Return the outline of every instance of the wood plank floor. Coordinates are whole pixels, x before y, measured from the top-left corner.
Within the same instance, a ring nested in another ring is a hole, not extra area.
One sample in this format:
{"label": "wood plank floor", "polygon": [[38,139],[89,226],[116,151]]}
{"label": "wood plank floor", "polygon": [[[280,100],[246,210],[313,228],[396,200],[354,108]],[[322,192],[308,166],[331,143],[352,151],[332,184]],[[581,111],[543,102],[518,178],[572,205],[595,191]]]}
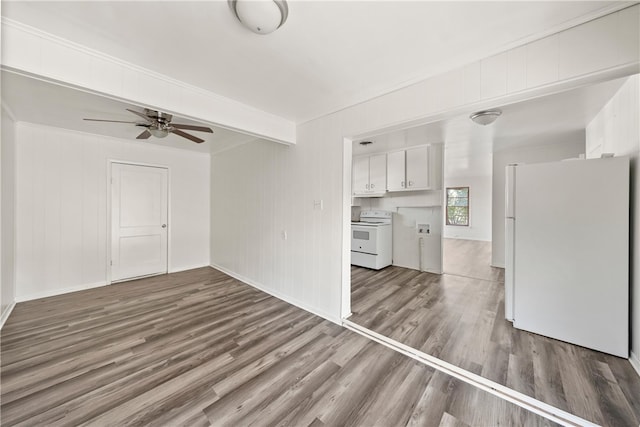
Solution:
{"label": "wood plank floor", "polygon": [[[352,321],[362,326],[472,372],[596,423],[609,426],[638,426],[640,422],[640,378],[627,360],[608,355],[513,328],[504,318],[504,282],[477,279],[470,276],[487,274],[492,268],[469,270],[454,266],[449,271],[465,271],[465,276],[451,274],[437,275],[393,266],[377,271],[352,266]],[[463,246],[466,256],[459,259],[466,261],[474,252],[468,249],[474,242],[467,241]],[[482,254],[482,247],[476,253]]]}
{"label": "wood plank floor", "polygon": [[267,295],[212,268],[203,268],[18,304],[1,332],[1,394],[0,423],[4,425],[191,425],[241,426],[258,425],[320,426],[495,426],[499,425],[536,426],[552,425],[547,420],[426,366],[348,330]]}
{"label": "wood plank floor", "polygon": [[466,240],[462,239],[443,239],[443,273],[486,280],[504,282],[504,268],[491,267],[491,242]]}

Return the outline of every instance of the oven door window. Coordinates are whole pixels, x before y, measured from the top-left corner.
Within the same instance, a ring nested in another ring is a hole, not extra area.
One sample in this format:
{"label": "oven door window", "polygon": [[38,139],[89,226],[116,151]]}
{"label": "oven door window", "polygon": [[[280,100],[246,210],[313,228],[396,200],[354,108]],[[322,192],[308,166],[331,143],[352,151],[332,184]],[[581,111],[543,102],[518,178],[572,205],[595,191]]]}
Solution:
{"label": "oven door window", "polygon": [[353,239],[360,240],[370,240],[370,232],[366,231],[357,230],[353,230]]}

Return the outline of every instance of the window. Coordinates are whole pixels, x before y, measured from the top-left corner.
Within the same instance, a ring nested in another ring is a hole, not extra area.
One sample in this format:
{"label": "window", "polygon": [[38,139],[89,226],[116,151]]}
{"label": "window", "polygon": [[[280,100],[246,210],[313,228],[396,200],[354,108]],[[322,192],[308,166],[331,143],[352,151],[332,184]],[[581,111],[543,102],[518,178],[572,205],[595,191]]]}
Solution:
{"label": "window", "polygon": [[446,189],[447,199],[446,225],[463,226],[469,226],[469,187],[452,187]]}

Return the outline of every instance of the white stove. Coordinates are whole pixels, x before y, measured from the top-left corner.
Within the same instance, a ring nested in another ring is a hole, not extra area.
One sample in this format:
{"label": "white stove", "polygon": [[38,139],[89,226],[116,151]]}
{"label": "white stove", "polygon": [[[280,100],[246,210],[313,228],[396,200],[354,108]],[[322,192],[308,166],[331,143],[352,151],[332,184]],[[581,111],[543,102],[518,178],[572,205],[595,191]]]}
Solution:
{"label": "white stove", "polygon": [[360,215],[360,221],[351,223],[351,264],[377,270],[384,268],[392,263],[392,213],[387,211],[362,211]]}

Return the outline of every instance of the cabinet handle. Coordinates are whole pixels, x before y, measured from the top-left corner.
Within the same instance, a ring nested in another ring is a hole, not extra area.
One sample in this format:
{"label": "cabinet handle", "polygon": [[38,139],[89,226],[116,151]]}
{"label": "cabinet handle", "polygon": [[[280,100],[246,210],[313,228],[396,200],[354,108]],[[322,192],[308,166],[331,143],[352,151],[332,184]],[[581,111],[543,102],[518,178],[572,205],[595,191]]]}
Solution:
{"label": "cabinet handle", "polygon": [[413,184],[413,182],[411,181],[409,181],[409,186],[412,186]]}
{"label": "cabinet handle", "polygon": [[375,186],[375,184],[372,184],[370,186],[372,190]]}
{"label": "cabinet handle", "polygon": [[366,184],[366,188],[368,191],[369,187],[369,184]]}
{"label": "cabinet handle", "polygon": [[405,181],[401,181],[401,187],[403,187],[404,189],[405,185]]}

